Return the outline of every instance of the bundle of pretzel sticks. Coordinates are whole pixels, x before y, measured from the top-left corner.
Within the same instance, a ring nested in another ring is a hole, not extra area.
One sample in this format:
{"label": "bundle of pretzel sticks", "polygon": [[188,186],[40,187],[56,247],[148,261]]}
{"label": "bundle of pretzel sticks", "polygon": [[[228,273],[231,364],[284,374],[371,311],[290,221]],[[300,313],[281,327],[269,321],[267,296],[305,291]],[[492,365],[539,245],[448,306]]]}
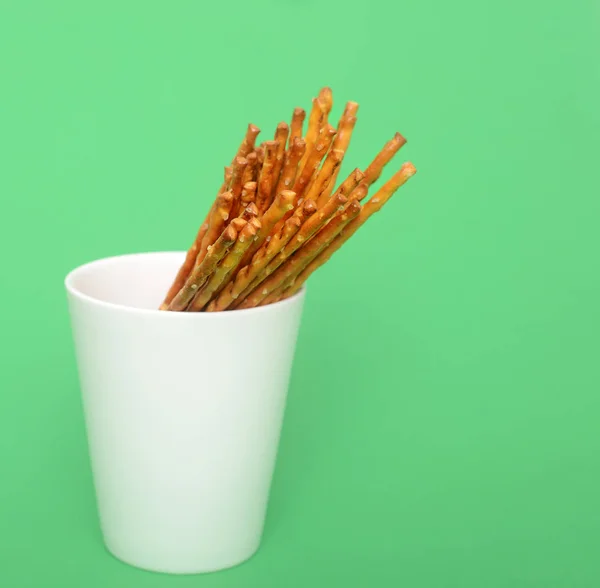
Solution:
{"label": "bundle of pretzel sticks", "polygon": [[324,264],[416,171],[412,163],[406,163],[366,201],[367,193],[396,153],[407,142],[399,132],[388,141],[365,170],[355,169],[335,188],[342,161],[349,146],[357,118],[358,103],[348,101],[336,128],[328,121],[333,103],[331,88],[325,87],[313,101],[305,135],[303,130],[306,113],[302,108],[295,108],[289,125],[285,122],[278,123],[273,139],[255,145],[260,129],[251,123],[231,164],[225,168],[224,181],[160,309],[174,311],[203,311],[210,312],[251,308],[277,302],[295,294],[313,272]]}

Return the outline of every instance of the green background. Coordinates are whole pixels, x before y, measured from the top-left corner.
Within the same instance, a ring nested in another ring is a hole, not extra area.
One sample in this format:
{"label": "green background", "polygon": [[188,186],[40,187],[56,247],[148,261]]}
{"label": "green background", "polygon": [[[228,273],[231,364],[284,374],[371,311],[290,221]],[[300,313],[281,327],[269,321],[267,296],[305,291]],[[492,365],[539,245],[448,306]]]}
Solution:
{"label": "green background", "polygon": [[[0,584],[8,588],[57,586],[116,587],[232,587],[385,586],[483,588],[600,586],[600,468],[599,255],[600,9],[597,2],[366,1],[136,2],[1,1],[0,8],[1,369],[0,374]],[[345,168],[364,166],[396,129],[410,140],[393,164],[411,159],[420,172],[310,283],[263,545],[254,559],[236,569],[201,577],[171,577],[135,570],[113,559],[103,550],[97,520],[62,279],[68,270],[88,260],[127,252],[186,248],[199,225],[248,122],[259,124],[266,136],[299,105],[309,108],[311,98],[325,83],[333,88],[336,118],[347,99],[360,102],[359,119]]]}

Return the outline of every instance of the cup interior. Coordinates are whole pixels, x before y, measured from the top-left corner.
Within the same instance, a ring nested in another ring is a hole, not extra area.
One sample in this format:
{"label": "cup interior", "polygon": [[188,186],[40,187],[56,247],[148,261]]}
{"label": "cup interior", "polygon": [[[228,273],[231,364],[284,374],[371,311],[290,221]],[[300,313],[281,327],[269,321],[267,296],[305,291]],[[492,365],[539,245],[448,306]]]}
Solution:
{"label": "cup interior", "polygon": [[66,279],[66,287],[72,294],[89,298],[98,301],[132,308],[148,310],[157,310],[183,261],[185,253],[181,252],[162,252],[126,255],[99,260],[82,266],[71,272]]}

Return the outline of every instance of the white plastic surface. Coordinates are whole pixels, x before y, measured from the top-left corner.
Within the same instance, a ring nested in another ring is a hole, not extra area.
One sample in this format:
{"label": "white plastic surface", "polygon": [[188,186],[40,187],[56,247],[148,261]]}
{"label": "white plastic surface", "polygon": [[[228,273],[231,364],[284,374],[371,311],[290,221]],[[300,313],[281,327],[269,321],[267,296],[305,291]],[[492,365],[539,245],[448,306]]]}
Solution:
{"label": "white plastic surface", "polygon": [[259,547],[280,432],[290,373],[303,304],[304,290],[289,300],[256,309],[215,313],[181,313],[156,310],[182,261],[184,253],[150,253],[108,258],[80,267],[69,274],[66,281],[101,525],[106,545],[116,557],[134,566],[169,573],[200,573],[234,566],[250,557]]}

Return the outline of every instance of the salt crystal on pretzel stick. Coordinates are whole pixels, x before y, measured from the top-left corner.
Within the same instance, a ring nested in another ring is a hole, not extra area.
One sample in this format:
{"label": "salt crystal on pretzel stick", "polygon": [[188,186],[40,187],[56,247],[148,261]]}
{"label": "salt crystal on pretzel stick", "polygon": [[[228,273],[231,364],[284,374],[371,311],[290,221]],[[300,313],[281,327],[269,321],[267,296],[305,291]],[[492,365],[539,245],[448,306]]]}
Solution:
{"label": "salt crystal on pretzel stick", "polygon": [[205,285],[196,295],[189,306],[189,310],[197,312],[202,310],[227,282],[227,279],[237,266],[244,255],[255,239],[257,232],[260,228],[261,224],[259,220],[255,218],[248,222],[239,233],[235,243],[229,252],[218,266]]}
{"label": "salt crystal on pretzel stick", "polygon": [[216,300],[212,302],[206,310],[210,312],[226,310],[250,285],[255,278],[267,265],[287,244],[300,228],[305,220],[316,212],[316,204],[308,199],[298,208],[291,218],[286,221],[281,231],[273,235],[269,241],[264,243],[254,255],[251,262],[240,270],[233,281],[229,283]]}
{"label": "salt crystal on pretzel stick", "polygon": [[297,250],[327,224],[337,214],[342,210],[348,201],[346,197],[340,194],[336,194],[326,203],[324,207],[304,221],[300,229],[285,247],[270,262],[254,279],[248,287],[239,296],[237,301],[232,308],[237,308],[241,304],[248,294],[254,290],[257,286],[271,274]]}
{"label": "salt crystal on pretzel stick", "polygon": [[253,291],[246,298],[240,305],[239,309],[251,308],[257,306],[274,291],[292,279],[317,256],[322,249],[328,246],[347,224],[356,218],[361,209],[360,203],[356,200],[348,203],[346,207],[331,219],[329,223],[310,241],[306,245],[299,249]]}
{"label": "salt crystal on pretzel stick", "polygon": [[386,144],[376,156],[369,166],[365,170],[365,180],[370,185],[374,183],[380,176],[384,167],[385,167],[402,146],[406,143],[406,139],[399,133],[396,133],[394,137],[389,141]]}
{"label": "salt crystal on pretzel stick", "polygon": [[289,126],[284,121],[278,124],[275,135],[274,140],[279,143],[277,148],[276,159],[273,171],[273,177],[272,188],[270,197],[272,201],[277,193],[276,189],[284,163],[285,157],[287,139],[289,132]]}
{"label": "salt crystal on pretzel stick", "polygon": [[322,159],[326,154],[332,142],[336,132],[334,127],[327,125],[319,135],[317,143],[311,152],[303,168],[297,174],[294,184],[293,190],[296,192],[299,199],[304,197],[305,191],[313,176],[316,172]]}
{"label": "salt crystal on pretzel stick", "polygon": [[237,232],[233,226],[229,225],[223,231],[214,244],[210,246],[207,254],[199,265],[196,265],[186,280],[183,286],[168,306],[168,310],[175,311],[181,311],[185,310],[199,289],[205,284],[209,277],[214,271],[217,265],[225,256],[229,249],[237,239]]}
{"label": "salt crystal on pretzel stick", "polygon": [[227,221],[230,217],[231,207],[233,200],[233,194],[229,191],[223,193],[218,196],[214,207],[210,214],[209,225],[201,243],[196,260],[196,265],[202,261],[206,253],[209,246],[213,244],[221,233]]}
{"label": "salt crystal on pretzel stick", "polygon": [[273,173],[276,161],[277,151],[279,145],[277,141],[268,141],[264,143],[265,149],[264,161],[259,175],[256,202],[261,214],[270,206],[270,198],[273,185]]}
{"label": "salt crystal on pretzel stick", "polygon": [[288,140],[288,152],[290,151],[294,144],[295,139],[302,138],[303,125],[306,115],[306,111],[300,107],[296,107],[293,112],[290,128],[290,132]]}
{"label": "salt crystal on pretzel stick", "polygon": [[297,292],[302,286],[311,274],[327,262],[331,257],[368,219],[371,215],[380,210],[396,191],[411,177],[417,172],[412,163],[405,163],[401,168],[364,206],[359,216],[342,231],[333,241],[330,245],[326,248],[308,265],[302,270],[291,285],[282,293],[284,298],[288,298]]}

